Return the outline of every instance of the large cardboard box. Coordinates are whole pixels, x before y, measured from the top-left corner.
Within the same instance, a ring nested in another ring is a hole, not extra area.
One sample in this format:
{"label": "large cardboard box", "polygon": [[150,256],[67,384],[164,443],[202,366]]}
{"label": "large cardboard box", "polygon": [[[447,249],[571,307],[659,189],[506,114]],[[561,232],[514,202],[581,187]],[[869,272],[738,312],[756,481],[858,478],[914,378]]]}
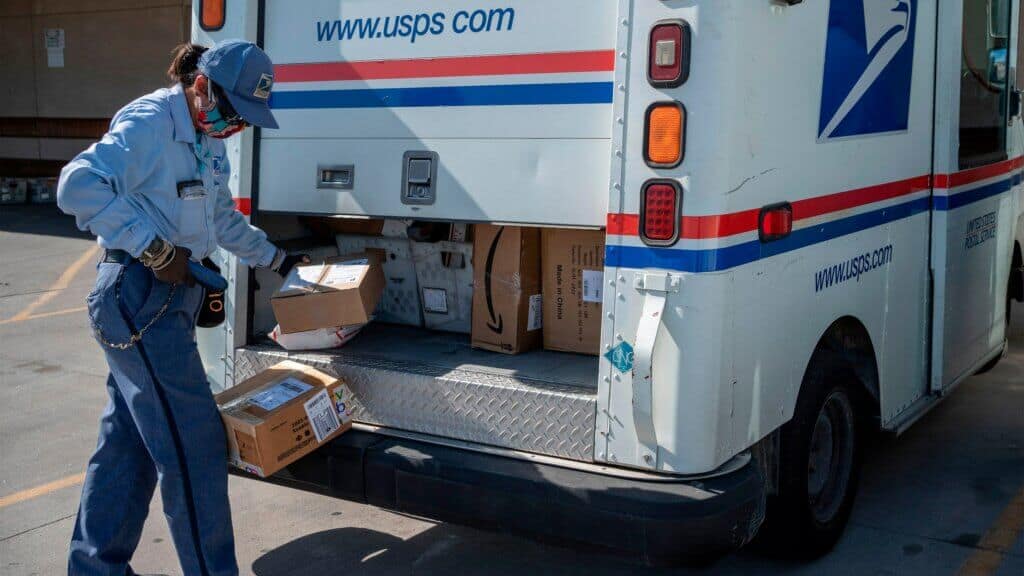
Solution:
{"label": "large cardboard box", "polygon": [[282,333],[289,334],[333,327],[359,325],[368,323],[381,297],[385,283],[378,254],[370,252],[357,255],[342,256],[323,263],[295,267],[271,299],[271,304]]}
{"label": "large cardboard box", "polygon": [[600,231],[545,229],[542,235],[544,345],[545,349],[594,355],[599,354],[602,317],[603,282],[605,245],[605,234]]}
{"label": "large cardboard box", "polygon": [[230,464],[261,477],[268,477],[351,428],[350,392],[342,381],[307,366],[291,361],[285,361],[215,396],[225,426],[229,450],[228,457]]}
{"label": "large cardboard box", "polygon": [[472,322],[472,347],[516,355],[541,345],[543,323],[541,281],[541,235],[539,229],[508,226],[476,225],[474,232],[475,236],[473,258],[474,282]]}

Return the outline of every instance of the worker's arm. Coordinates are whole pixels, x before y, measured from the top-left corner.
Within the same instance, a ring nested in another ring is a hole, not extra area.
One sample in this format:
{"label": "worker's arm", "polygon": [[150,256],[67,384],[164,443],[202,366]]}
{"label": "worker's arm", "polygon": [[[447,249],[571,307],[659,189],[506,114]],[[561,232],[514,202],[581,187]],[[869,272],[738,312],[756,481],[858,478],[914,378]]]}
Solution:
{"label": "worker's arm", "polygon": [[230,174],[230,167],[225,156],[222,170],[215,177],[215,207],[214,220],[218,244],[240,258],[244,264],[253,267],[268,268],[280,263],[276,261],[285,255],[278,253],[278,249],[269,241],[263,231],[249,224],[241,213],[237,211],[227,182]]}
{"label": "worker's arm", "polygon": [[101,140],[79,155],[62,170],[57,192],[58,206],[66,213],[75,216],[78,227],[100,237],[104,248],[125,250],[137,259],[156,237],[156,230],[148,217],[127,201],[128,195],[151,174],[160,161],[166,143],[172,141],[172,123],[166,112],[143,105],[138,105],[121,113],[117,122]]}

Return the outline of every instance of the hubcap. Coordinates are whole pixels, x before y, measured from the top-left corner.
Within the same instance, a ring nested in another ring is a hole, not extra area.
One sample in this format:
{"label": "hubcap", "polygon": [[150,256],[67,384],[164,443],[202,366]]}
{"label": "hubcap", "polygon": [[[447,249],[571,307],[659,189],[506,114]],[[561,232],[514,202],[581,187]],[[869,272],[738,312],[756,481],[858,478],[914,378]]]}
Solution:
{"label": "hubcap", "polygon": [[832,520],[840,509],[849,487],[853,463],[855,432],[852,406],[847,395],[841,391],[834,391],[828,396],[818,415],[810,441],[807,477],[808,498],[811,510],[816,520],[823,524]]}

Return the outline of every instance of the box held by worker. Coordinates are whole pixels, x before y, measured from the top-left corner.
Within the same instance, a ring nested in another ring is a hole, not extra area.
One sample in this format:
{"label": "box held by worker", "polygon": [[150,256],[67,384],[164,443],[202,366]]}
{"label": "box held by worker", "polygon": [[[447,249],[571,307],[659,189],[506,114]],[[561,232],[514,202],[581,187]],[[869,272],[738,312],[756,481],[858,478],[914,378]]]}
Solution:
{"label": "box held by worker", "polygon": [[605,234],[600,231],[558,229],[545,229],[542,234],[544,348],[551,350],[595,355],[599,353],[602,318],[603,282],[605,246]]}
{"label": "box held by worker", "polygon": [[356,255],[343,256],[318,264],[296,266],[271,298],[274,313],[283,334],[289,334],[339,326],[354,326],[368,323],[381,297],[385,283],[378,253],[368,252]]}
{"label": "box held by worker", "polygon": [[472,347],[501,353],[518,354],[538,347],[542,341],[541,234],[539,229],[509,226],[476,225],[473,258],[474,281],[472,323]]}
{"label": "box held by worker", "polygon": [[351,428],[350,393],[344,382],[308,366],[286,360],[217,395],[215,399],[222,416],[227,436],[229,464],[265,479]]}

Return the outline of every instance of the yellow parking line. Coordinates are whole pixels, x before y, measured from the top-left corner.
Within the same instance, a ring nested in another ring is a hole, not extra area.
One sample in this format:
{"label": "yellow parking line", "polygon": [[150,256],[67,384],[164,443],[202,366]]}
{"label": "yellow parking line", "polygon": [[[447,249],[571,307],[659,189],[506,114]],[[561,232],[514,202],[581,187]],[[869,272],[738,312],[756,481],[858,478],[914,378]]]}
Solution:
{"label": "yellow parking line", "polygon": [[1005,553],[1011,550],[1018,538],[1024,530],[1024,490],[1023,488],[1007,506],[978,544],[978,548],[959,569],[958,576],[989,576],[997,571],[1002,563]]}
{"label": "yellow parking line", "polygon": [[0,321],[0,325],[46,318],[59,316],[87,311],[87,307],[76,307],[78,308],[67,309],[44,313],[37,314],[22,318],[12,318],[4,321]]}
{"label": "yellow parking line", "polygon": [[19,313],[3,323],[23,321],[32,317],[33,313],[57,296],[59,292],[67,288],[72,280],[82,268],[91,260],[95,259],[99,250],[99,246],[94,246],[81,256],[64,271],[59,277],[54,284],[49,287],[47,292],[43,294]]}
{"label": "yellow parking line", "polygon": [[0,508],[2,508],[39,497],[62,489],[78,485],[84,481],[85,473],[81,473],[39,486],[21,491],[4,497],[0,497]]}

